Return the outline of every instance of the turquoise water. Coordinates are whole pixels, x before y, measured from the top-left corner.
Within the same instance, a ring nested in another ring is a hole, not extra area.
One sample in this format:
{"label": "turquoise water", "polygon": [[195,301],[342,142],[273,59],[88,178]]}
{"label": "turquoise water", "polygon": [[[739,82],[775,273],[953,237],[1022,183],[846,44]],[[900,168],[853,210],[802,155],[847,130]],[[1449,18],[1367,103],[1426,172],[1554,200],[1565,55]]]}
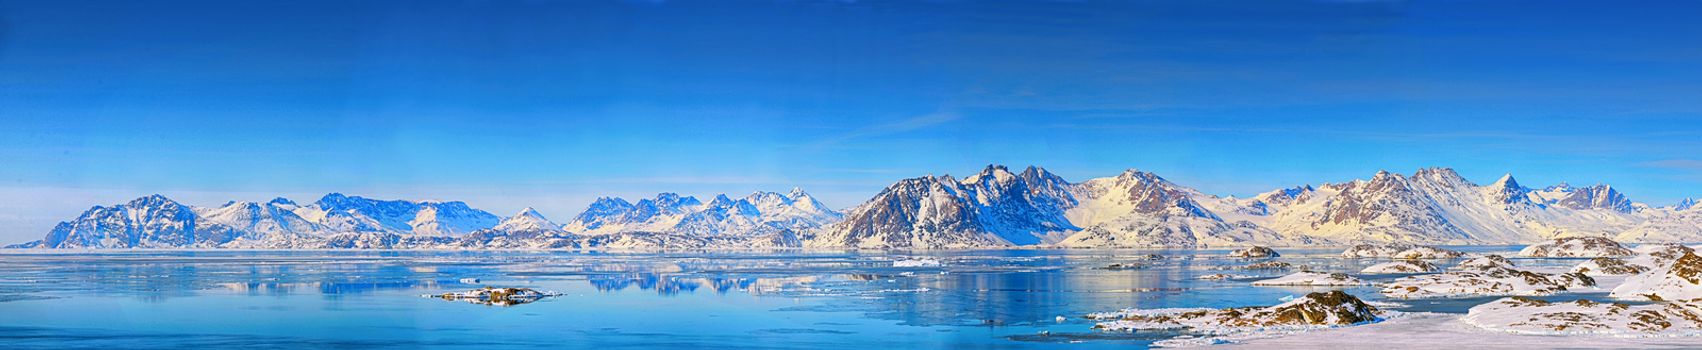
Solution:
{"label": "turquoise water", "polygon": [[[784,253],[613,254],[537,252],[203,251],[48,254],[24,251],[0,252],[0,348],[289,348],[736,348],[740,349],[1021,348],[1144,348],[1151,342],[1176,336],[1174,332],[1097,332],[1081,314],[1125,308],[1223,307],[1277,304],[1285,297],[1334,288],[1250,287],[1248,279],[1213,281],[1194,278],[1215,273],[1279,276],[1283,272],[1222,270],[1251,261],[1223,258],[1225,250],[1119,251],[1008,250],[935,253]],[[488,286],[551,289],[565,295],[529,304],[497,307],[421,296]],[[1341,249],[1284,249],[1279,260],[1329,271],[1355,272],[1380,260],[1335,258]],[[1475,301],[1404,302],[1408,311],[1462,312]],[[942,266],[893,267],[892,259],[936,259]],[[1369,300],[1380,299],[1373,286],[1343,289]],[[1097,269],[1110,263],[1144,263],[1144,268],[1130,270]],[[1520,261],[1521,266],[1571,264],[1577,261]],[[1473,251],[1510,252],[1518,247],[1476,247]],[[1163,254],[1163,260],[1140,261],[1145,254]],[[1362,276],[1376,281],[1399,276]]]}

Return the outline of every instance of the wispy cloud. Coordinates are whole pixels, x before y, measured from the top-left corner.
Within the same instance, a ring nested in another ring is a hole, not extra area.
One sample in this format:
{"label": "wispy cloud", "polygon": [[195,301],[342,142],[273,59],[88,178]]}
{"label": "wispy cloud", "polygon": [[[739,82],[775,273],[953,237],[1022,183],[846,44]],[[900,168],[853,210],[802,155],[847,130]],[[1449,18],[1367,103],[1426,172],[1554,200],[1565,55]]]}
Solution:
{"label": "wispy cloud", "polygon": [[960,115],[955,112],[943,111],[908,118],[888,123],[872,125],[856,129],[846,133],[831,137],[809,144],[804,148],[813,149],[821,149],[858,139],[883,136],[913,131],[951,122],[960,119]]}
{"label": "wispy cloud", "polygon": [[1702,160],[1694,159],[1666,159],[1664,160],[1659,160],[1646,162],[1639,164],[1645,167],[1656,168],[1702,171]]}

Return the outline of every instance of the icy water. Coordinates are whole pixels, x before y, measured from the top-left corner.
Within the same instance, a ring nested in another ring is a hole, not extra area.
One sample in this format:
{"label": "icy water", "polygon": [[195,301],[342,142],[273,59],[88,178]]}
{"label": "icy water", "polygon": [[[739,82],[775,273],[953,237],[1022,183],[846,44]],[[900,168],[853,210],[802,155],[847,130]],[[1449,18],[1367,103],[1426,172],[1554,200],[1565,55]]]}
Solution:
{"label": "icy water", "polygon": [[[927,253],[823,253],[817,252],[646,254],[535,252],[302,251],[203,251],[82,253],[0,252],[0,348],[289,348],[600,348],[877,349],[881,348],[1136,349],[1178,335],[1173,332],[1098,332],[1081,314],[1125,308],[1272,306],[1287,297],[1337,288],[1252,287],[1249,281],[1283,274],[1279,271],[1224,270],[1253,261],[1223,258],[1227,250],[1113,251],[1006,250]],[[421,296],[483,287],[522,287],[558,291],[565,295],[529,304],[497,307]],[[1329,271],[1353,273],[1382,259],[1338,259],[1339,248],[1323,249],[1281,249],[1283,261]],[[1489,299],[1458,301],[1406,301],[1396,310],[1458,312]],[[1517,260],[1521,266],[1569,266],[1577,260]],[[1374,286],[1343,288],[1368,300],[1381,300]],[[1451,247],[1472,252],[1512,253],[1519,247]],[[1222,273],[1250,276],[1228,280],[1199,280],[1198,276]],[[1102,270],[1111,263],[1140,263],[1140,269]],[[1364,278],[1383,282],[1400,276],[1370,275]],[[1146,254],[1163,255],[1164,260],[1142,260]],[[893,260],[939,261],[896,264]]]}

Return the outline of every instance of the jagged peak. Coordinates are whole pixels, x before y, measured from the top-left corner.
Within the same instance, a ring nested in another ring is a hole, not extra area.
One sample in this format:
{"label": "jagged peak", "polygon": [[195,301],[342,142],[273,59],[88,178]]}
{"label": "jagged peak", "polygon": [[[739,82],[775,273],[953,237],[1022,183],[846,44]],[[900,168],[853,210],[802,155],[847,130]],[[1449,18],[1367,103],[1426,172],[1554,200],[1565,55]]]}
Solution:
{"label": "jagged peak", "polygon": [[1055,174],[1050,172],[1043,168],[1031,165],[1024,169],[1018,176],[1030,182],[1052,182],[1060,184],[1067,184],[1070,182]]}
{"label": "jagged peak", "polygon": [[804,197],[809,197],[810,195],[804,191],[801,187],[793,187],[787,194],[788,198],[796,199]]}
{"label": "jagged peak", "polygon": [[1507,189],[1520,189],[1522,188],[1510,173],[1506,173],[1494,182],[1492,186],[1496,188]]}
{"label": "jagged peak", "polygon": [[710,202],[708,205],[712,207],[730,206],[734,204],[734,200],[733,200],[724,194],[717,194]]}
{"label": "jagged peak", "polygon": [[664,207],[673,208],[687,206],[693,206],[703,204],[700,200],[693,196],[685,196],[672,192],[663,192],[657,194],[654,199],[641,200],[640,203],[646,203],[660,207]]}
{"label": "jagged peak", "polygon": [[1449,167],[1428,167],[1419,169],[1415,174],[1415,176],[1424,175],[1434,175],[1443,176],[1460,177],[1460,175],[1453,169]]}
{"label": "jagged peak", "polygon": [[277,205],[299,205],[292,200],[282,197],[277,197],[267,202],[268,204]]}
{"label": "jagged peak", "polygon": [[153,194],[137,198],[127,203],[127,205],[134,207],[139,207],[159,205],[177,205],[177,202],[160,194]]}
{"label": "jagged peak", "polygon": [[522,216],[542,218],[544,216],[534,208],[529,206],[524,208],[512,217],[522,217]]}
{"label": "jagged peak", "polygon": [[1139,179],[1144,180],[1165,181],[1165,179],[1157,175],[1150,172],[1146,172],[1135,168],[1128,168],[1118,175],[1118,179]]}
{"label": "jagged peak", "polygon": [[1674,205],[1675,210],[1687,210],[1696,207],[1698,202],[1695,198],[1684,198]]}
{"label": "jagged peak", "polygon": [[633,208],[635,205],[623,198],[617,197],[602,196],[593,201],[588,207],[587,212],[596,211],[619,210],[624,210]]}
{"label": "jagged peak", "polygon": [[318,201],[321,202],[332,202],[346,200],[352,198],[360,198],[348,196],[338,192],[331,192],[321,197]]}

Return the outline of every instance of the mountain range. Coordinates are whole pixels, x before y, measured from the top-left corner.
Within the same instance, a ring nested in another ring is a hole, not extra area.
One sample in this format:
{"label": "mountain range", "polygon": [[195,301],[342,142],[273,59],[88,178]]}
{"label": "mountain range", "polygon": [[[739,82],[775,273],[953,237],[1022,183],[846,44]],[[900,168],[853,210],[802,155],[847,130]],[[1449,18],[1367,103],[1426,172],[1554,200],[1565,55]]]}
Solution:
{"label": "mountain range", "polygon": [[1635,202],[1608,185],[1524,187],[1509,174],[1487,185],[1474,184],[1448,168],[1426,168],[1409,175],[1380,171],[1368,179],[1279,189],[1244,198],[1214,196],[1169,181],[1155,174],[1131,169],[1116,176],[1073,182],[1032,165],[1018,172],[992,164],[969,177],[928,176],[899,180],[863,203],[841,211],[830,209],[799,188],[786,193],[756,192],[738,199],[720,194],[707,201],[668,192],[634,202],[621,198],[599,198],[565,224],[557,224],[530,207],[506,218],[454,201],[379,200],[333,193],[305,206],[281,197],[267,202],[231,202],[219,207],[191,207],[157,194],[114,205],[93,207],[72,220],[58,224],[41,240],[10,246],[16,248],[483,249],[739,249],[762,248],[881,249],[941,249],[1023,247],[1102,248],[1336,245],[1391,242],[1431,244],[1518,244],[1574,236],[1608,237],[1623,242],[1702,242],[1702,207],[1692,200],[1663,208]]}

